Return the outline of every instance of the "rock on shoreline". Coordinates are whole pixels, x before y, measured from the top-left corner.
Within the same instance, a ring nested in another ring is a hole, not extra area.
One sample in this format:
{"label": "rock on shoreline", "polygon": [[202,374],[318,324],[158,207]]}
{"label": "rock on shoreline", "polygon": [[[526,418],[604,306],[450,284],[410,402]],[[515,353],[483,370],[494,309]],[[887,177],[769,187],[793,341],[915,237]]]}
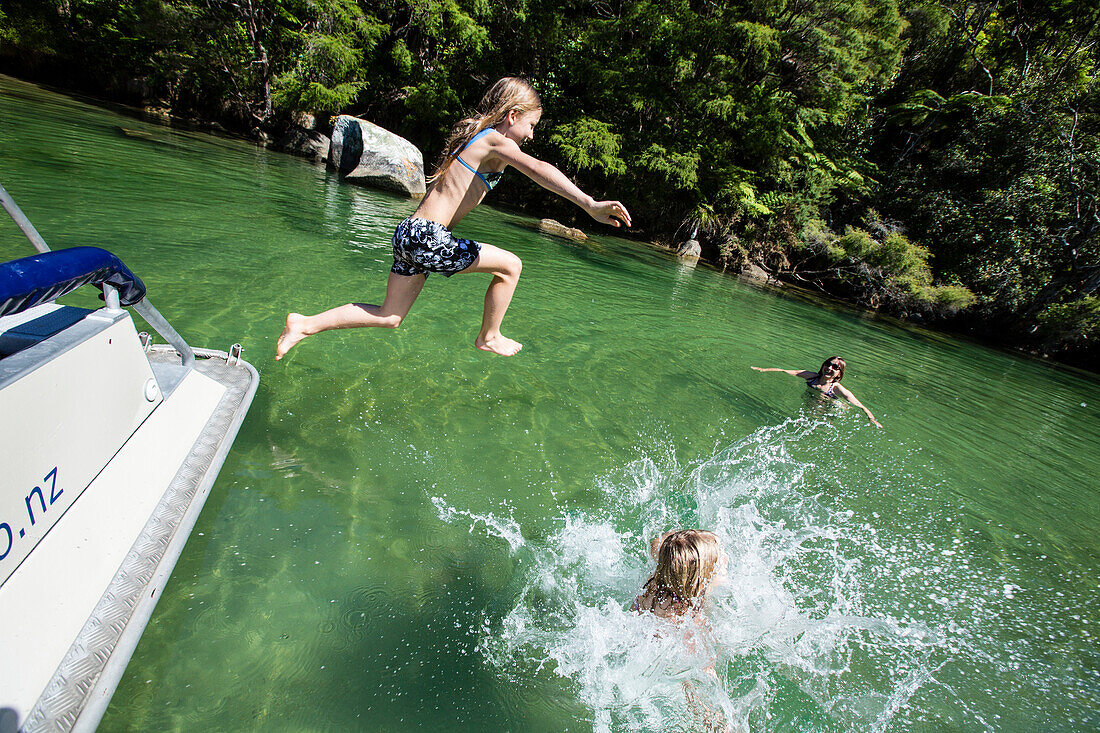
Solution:
{"label": "rock on shoreline", "polygon": [[675,252],[680,257],[686,259],[693,259],[698,260],[701,256],[701,245],[696,239],[692,238],[683,242]]}
{"label": "rock on shoreline", "polygon": [[539,231],[549,234],[569,239],[580,242],[586,241],[588,238],[584,232],[576,228],[568,227],[552,219],[541,219],[538,225]]}
{"label": "rock on shoreline", "polygon": [[317,163],[323,163],[327,161],[331,142],[329,137],[318,131],[297,126],[292,126],[274,142],[267,146],[273,150],[311,159]]}
{"label": "rock on shoreline", "polygon": [[423,158],[421,151],[409,141],[368,121],[346,115],[335,117],[327,164],[337,170],[341,178],[348,182],[398,192],[414,198],[422,198],[426,192]]}

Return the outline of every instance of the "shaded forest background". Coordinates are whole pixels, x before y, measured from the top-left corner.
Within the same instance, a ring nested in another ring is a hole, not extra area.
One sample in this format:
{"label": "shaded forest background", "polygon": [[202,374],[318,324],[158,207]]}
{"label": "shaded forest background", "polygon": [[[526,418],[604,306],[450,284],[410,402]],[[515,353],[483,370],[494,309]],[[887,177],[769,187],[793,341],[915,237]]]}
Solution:
{"label": "shaded forest background", "polygon": [[[749,0],[743,2],[571,0],[412,0],[5,0],[0,6],[0,71],[220,123],[256,138],[277,134],[311,112],[323,127],[335,112],[365,117],[413,141],[431,161],[452,123],[470,111],[487,85],[502,75],[525,75],[543,96],[546,113],[530,152],[556,163],[594,196],[614,196],[629,205],[638,235],[676,245],[696,231],[706,260],[736,272],[752,263],[775,275],[885,312],[969,332],[993,342],[1050,355],[1094,370],[1100,347],[1100,4],[1078,0]],[[498,202],[574,221],[579,212],[517,175],[493,194]]]}

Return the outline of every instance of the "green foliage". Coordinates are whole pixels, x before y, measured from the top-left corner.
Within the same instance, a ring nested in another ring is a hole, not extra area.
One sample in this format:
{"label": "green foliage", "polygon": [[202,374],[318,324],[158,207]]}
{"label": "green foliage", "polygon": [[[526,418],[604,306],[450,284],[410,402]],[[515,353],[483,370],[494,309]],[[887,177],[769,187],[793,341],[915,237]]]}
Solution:
{"label": "green foliage", "polygon": [[837,239],[836,244],[841,258],[862,259],[879,247],[878,243],[865,231],[848,227],[843,236]]}
{"label": "green foliage", "polygon": [[[67,83],[142,96],[181,113],[222,117],[242,129],[271,128],[293,112],[359,113],[409,138],[432,158],[453,122],[469,112],[488,83],[509,73],[529,76],[542,94],[546,114],[530,152],[559,164],[588,192],[625,201],[641,234],[665,238],[686,222],[698,227],[705,255],[723,267],[755,260],[783,276],[854,297],[869,306],[942,315],[965,310],[971,325],[1019,323],[996,331],[1023,344],[1037,338],[1081,344],[1100,282],[1100,7],[1070,0],[846,0],[842,4],[783,0],[748,2],[522,0],[507,4],[470,0],[5,0],[0,15],[0,69],[49,70]],[[493,194],[501,203],[535,207],[569,221],[576,211],[523,179]]]}
{"label": "green foliage", "polygon": [[954,314],[969,307],[974,304],[976,297],[969,289],[961,285],[937,285],[926,291],[925,297],[934,303],[937,310],[945,314]]}
{"label": "green foliage", "polygon": [[457,0],[413,0],[409,3],[413,22],[419,26],[424,34],[438,44],[445,44],[452,49],[472,50],[480,53],[490,44],[488,30],[478,22],[479,18],[487,18],[491,9],[489,3],[482,0],[464,3]]}
{"label": "green foliage", "polygon": [[807,270],[822,269],[866,304],[902,313],[923,312],[941,316],[953,314],[972,305],[976,296],[960,284],[934,284],[930,264],[931,254],[928,249],[910,241],[907,237],[872,216],[869,223],[882,234],[877,237],[867,230],[850,226],[838,237],[820,220],[811,221],[801,232],[807,255],[787,269],[796,275]]}
{"label": "green foliage", "polygon": [[[1100,268],[1100,87],[1100,10],[1094,4],[1057,1],[1003,4],[953,1],[936,5],[913,1],[906,11],[911,23],[906,54],[910,59],[893,87],[881,97],[883,112],[873,130],[871,156],[881,162],[886,183],[876,195],[876,206],[902,221],[930,245],[938,272],[967,285],[975,293],[976,314],[999,323],[998,333],[1024,342],[1036,338],[1029,327],[1038,314],[1075,314],[1073,303],[1092,296]],[[1042,337],[1072,340],[1070,331],[1049,326]],[[1047,321],[1087,326],[1088,320],[1049,315]]]}
{"label": "green foliage", "polygon": [[862,264],[865,269],[873,270],[883,280],[898,286],[904,291],[914,295],[931,284],[932,276],[928,262],[930,257],[929,250],[911,242],[903,235],[897,232],[890,232],[880,239],[873,238],[868,232],[848,227],[844,235],[839,237],[836,244],[842,253],[842,258]]}
{"label": "green foliage", "polygon": [[[736,204],[736,210],[751,216],[768,216],[774,213],[771,207],[757,198],[757,191],[749,182],[739,181],[729,189],[724,198],[734,200]],[[781,201],[781,197],[773,192],[772,197],[774,206]]]}
{"label": "green foliage", "polygon": [[550,143],[558,148],[564,161],[575,171],[600,171],[605,175],[620,175],[626,172],[626,164],[619,156],[621,148],[620,136],[614,134],[609,124],[587,117],[557,126],[550,138]]}
{"label": "green foliage", "polygon": [[300,47],[293,66],[272,80],[274,107],[289,111],[337,111],[351,106],[368,84],[365,80],[366,72],[362,64],[364,58],[369,56],[389,33],[389,26],[366,14],[351,0],[328,0],[310,7],[314,14],[312,22],[298,23],[307,30],[297,33],[296,40]]}
{"label": "green foliage", "polygon": [[1039,322],[1046,336],[1056,342],[1100,339],[1100,296],[1086,296],[1069,302],[1049,305],[1039,316]]}
{"label": "green foliage", "polygon": [[672,187],[682,190],[692,190],[698,182],[699,153],[680,153],[657,144],[653,143],[638,155],[634,162],[641,169],[655,175]]}
{"label": "green foliage", "polygon": [[412,70],[415,63],[415,58],[402,39],[395,39],[390,57],[399,76],[403,77],[408,75]]}

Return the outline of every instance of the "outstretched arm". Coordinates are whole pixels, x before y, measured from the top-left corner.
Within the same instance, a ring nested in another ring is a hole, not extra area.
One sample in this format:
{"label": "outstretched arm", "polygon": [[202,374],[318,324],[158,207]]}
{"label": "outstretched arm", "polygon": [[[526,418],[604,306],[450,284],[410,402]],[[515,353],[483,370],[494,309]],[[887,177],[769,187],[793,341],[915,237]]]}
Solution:
{"label": "outstretched arm", "polygon": [[672,531],[668,531],[658,536],[653,538],[650,543],[650,554],[653,559],[657,561],[660,547],[666,537],[673,533]]}
{"label": "outstretched arm", "polygon": [[871,423],[881,428],[881,424],[865,406],[853,395],[851,391],[839,384],[837,384],[836,389],[852,404],[863,411]]}
{"label": "outstretched arm", "polygon": [[563,173],[551,164],[524,153],[516,143],[508,138],[494,144],[494,151],[499,157],[543,187],[571,201],[584,210],[595,220],[618,227],[631,225],[631,217],[625,206],[617,201],[596,201],[580,189]]}
{"label": "outstretched arm", "polygon": [[792,370],[777,368],[761,368],[752,366],[751,369],[761,372],[782,372],[806,380],[811,379],[817,376],[817,373],[803,370]]}

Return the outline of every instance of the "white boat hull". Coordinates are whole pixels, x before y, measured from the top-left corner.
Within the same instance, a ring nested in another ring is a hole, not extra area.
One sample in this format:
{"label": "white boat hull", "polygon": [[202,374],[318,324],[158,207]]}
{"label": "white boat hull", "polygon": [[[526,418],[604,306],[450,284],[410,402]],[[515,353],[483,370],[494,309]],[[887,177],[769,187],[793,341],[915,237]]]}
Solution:
{"label": "white boat hull", "polygon": [[[127,312],[99,310],[60,333],[0,361],[0,444],[6,468],[0,475],[0,522],[11,528],[12,542],[0,525],[0,550],[10,544],[0,567],[0,646],[8,663],[0,666],[0,707],[14,712],[21,730],[93,730],[100,719],[184,545],[255,392],[259,376],[249,364],[224,358],[198,359],[194,369],[182,369],[175,351],[165,347],[147,358]],[[13,380],[3,377],[36,360],[40,365]]]}

